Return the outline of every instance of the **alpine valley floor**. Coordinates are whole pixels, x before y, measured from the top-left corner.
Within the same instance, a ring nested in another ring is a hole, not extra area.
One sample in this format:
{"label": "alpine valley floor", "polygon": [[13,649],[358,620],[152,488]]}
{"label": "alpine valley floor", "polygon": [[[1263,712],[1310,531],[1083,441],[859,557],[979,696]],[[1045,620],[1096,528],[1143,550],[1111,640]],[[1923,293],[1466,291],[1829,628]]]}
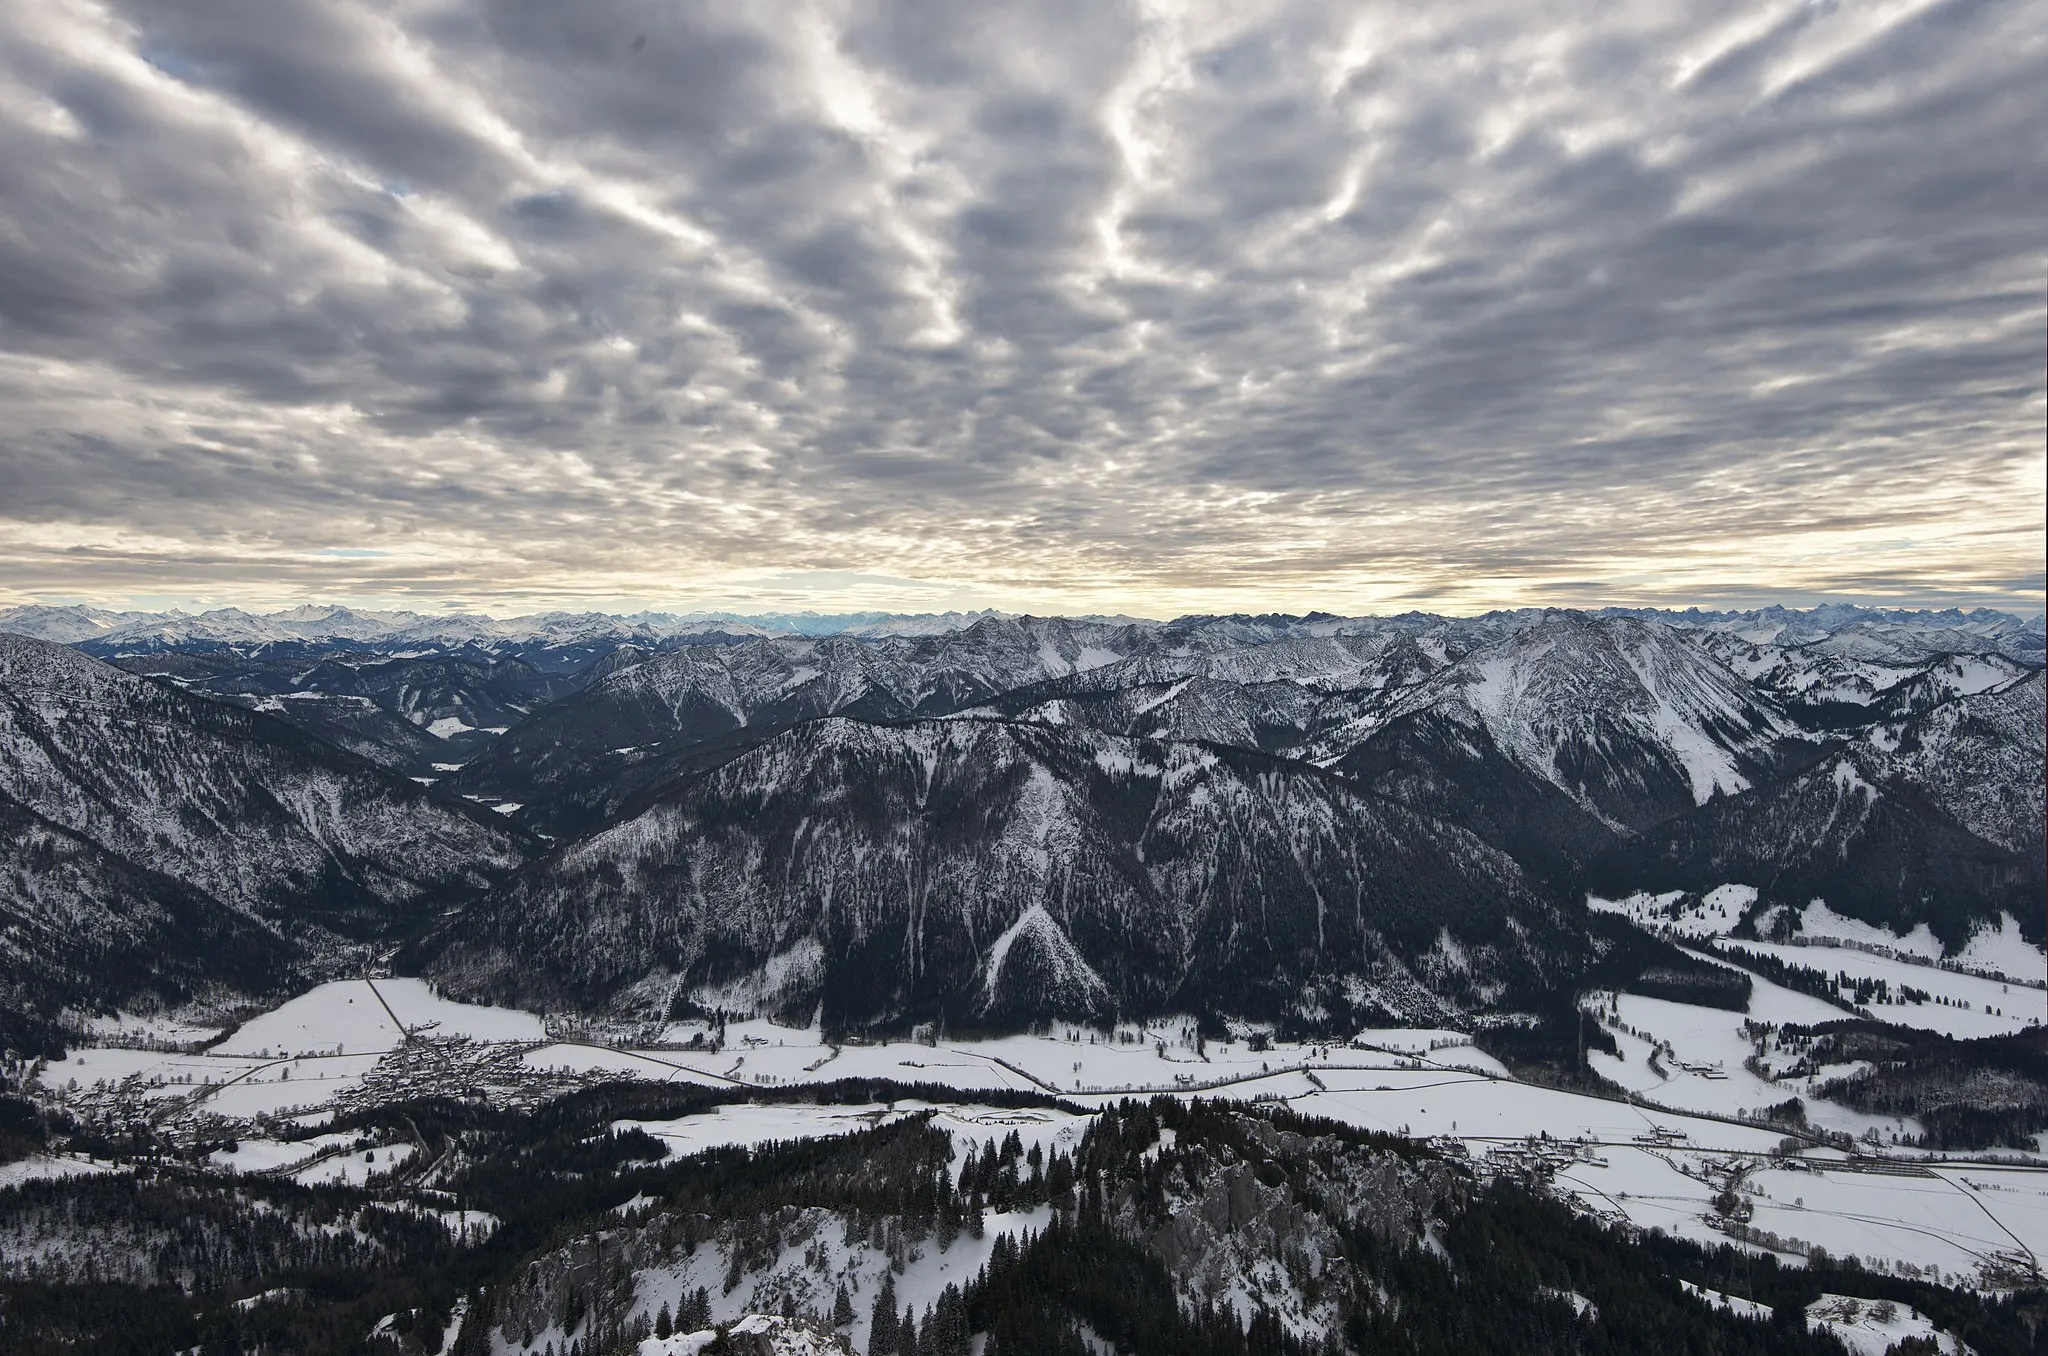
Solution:
{"label": "alpine valley floor", "polygon": [[[675,1024],[655,1046],[627,1047],[580,1038],[536,1014],[446,1001],[418,979],[370,978],[326,983],[227,1034],[130,1019],[102,1022],[103,1041],[25,1070],[39,1094],[89,1125],[145,1124],[166,1142],[215,1146],[201,1160],[210,1171],[307,1183],[370,1183],[465,1232],[490,1223],[441,1199],[420,1146],[401,1134],[334,1131],[379,1107],[444,1097],[531,1108],[563,1094],[620,1080],[701,1088],[715,1105],[690,1115],[616,1124],[649,1133],[674,1155],[854,1133],[906,1118],[927,1117],[965,1149],[1019,1127],[1028,1143],[1071,1144],[1092,1115],[1130,1098],[1223,1099],[1278,1106],[1366,1130],[1433,1141],[1457,1158],[1495,1170],[1530,1169],[1577,1211],[1713,1246],[1728,1241],[1788,1260],[1853,1256],[1872,1269],[1967,1286],[2006,1287],[2034,1275],[2048,1248],[2048,1148],[1942,1153],[1901,1145],[1921,1131],[1912,1117],[1865,1114],[1816,1095],[1836,1067],[1777,1082],[1742,1067],[1754,1044],[1744,1024],[1820,1023],[1846,1016],[1841,1008],[1755,975],[1747,1014],[1631,994],[1586,994],[1587,1020],[1614,1035],[1619,1053],[1588,1058],[1629,1100],[1522,1082],[1457,1030],[1364,1030],[1346,1044],[1290,1043],[1247,1028],[1230,1040],[1202,1040],[1192,1019],[1092,1029],[1068,1024],[999,1039],[827,1044],[817,1032],[756,1020]],[[78,1152],[34,1155],[0,1168],[0,1183],[137,1170]],[[1898,963],[1863,951],[1786,948],[1857,976]],[[2007,984],[2008,1030],[2037,1022],[2044,991]],[[1793,1092],[1805,1102],[1799,1125],[1772,1123],[1768,1107]],[[873,1099],[812,1101],[807,1088],[882,1088]],[[720,1313],[746,1311],[745,1292],[718,1296]],[[1960,1009],[1916,1004],[1903,1012],[1943,1017]],[[989,1095],[1043,1105],[989,1107]]]}

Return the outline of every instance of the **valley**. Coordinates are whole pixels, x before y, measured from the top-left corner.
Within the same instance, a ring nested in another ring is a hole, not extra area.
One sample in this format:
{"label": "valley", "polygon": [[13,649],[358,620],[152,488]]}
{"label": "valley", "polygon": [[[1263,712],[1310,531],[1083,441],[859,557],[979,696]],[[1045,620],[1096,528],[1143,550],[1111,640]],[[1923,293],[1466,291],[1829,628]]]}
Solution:
{"label": "valley", "polygon": [[[939,1350],[1274,1351],[1472,1349],[1486,1306],[1560,1342],[1711,1326],[1717,1350],[1833,1350],[1887,1333],[2024,1351],[2048,1243],[2048,961],[2041,926],[2042,655],[2040,622],[1987,613],[1533,611],[1467,617],[870,618],[856,622],[546,616],[508,622],[330,611],[134,618],[21,608],[0,618],[0,1037],[0,1294],[43,1344],[299,1349],[667,1356],[683,1324],[812,1323],[804,1340],[895,1352],[902,1307]],[[94,1313],[134,1312],[135,1343],[68,1317],[87,1293]],[[1491,1298],[1447,1307],[1424,1298],[1448,1283]]]}
{"label": "valley", "polygon": [[[700,1088],[714,1104],[700,1115],[636,1124],[677,1154],[846,1134],[928,1114],[965,1144],[986,1124],[1065,1125],[1068,1142],[1096,1109],[1136,1098],[1217,1099],[1283,1107],[1370,1131],[1429,1140],[1476,1164],[1534,1166],[1577,1210],[1712,1245],[1730,1237],[1780,1255],[1856,1255],[1868,1266],[1979,1286],[2030,1273],[2048,1247],[2048,1147],[1929,1153],[1897,1142],[1920,1129],[1909,1117],[1867,1117],[1812,1092],[1827,1071],[1779,1082],[1749,1073],[1744,1023],[1826,1022],[1841,1014],[1818,1000],[1759,981],[1746,1015],[1626,994],[1589,995],[1589,1010],[1618,1040],[1620,1055],[1591,1052],[1591,1065],[1623,1095],[1602,1097],[1521,1081],[1459,1031],[1404,1028],[1360,1031],[1342,1043],[1284,1041],[1249,1028],[1237,1039],[1203,1039],[1193,1018],[1094,1028],[1059,1022],[1041,1033],[965,1041],[937,1036],[862,1044],[827,1042],[818,1030],[755,1020],[673,1025],[653,1047],[574,1038],[568,1023],[514,1010],[449,1002],[415,979],[335,981],[252,1020],[201,1052],[110,1046],[81,1048],[33,1073],[43,1092],[84,1119],[116,1126],[146,1119],[167,1143],[201,1147],[232,1138],[200,1159],[204,1171],[275,1176],[307,1184],[377,1177],[386,1194],[404,1199],[417,1147],[398,1137],[367,1147],[327,1128],[348,1114],[446,1097],[531,1107],[566,1091],[623,1081]],[[804,1090],[853,1086],[916,1092],[853,1104],[807,1102]],[[1033,1099],[1048,1109],[995,1112],[972,1101],[990,1092]],[[1744,1227],[1732,1229],[1715,1201],[1732,1184],[1745,1198]],[[112,1170],[88,1157],[43,1159],[45,1173]],[[1800,1124],[1773,1123],[1766,1111],[1790,1095],[1805,1101]]]}

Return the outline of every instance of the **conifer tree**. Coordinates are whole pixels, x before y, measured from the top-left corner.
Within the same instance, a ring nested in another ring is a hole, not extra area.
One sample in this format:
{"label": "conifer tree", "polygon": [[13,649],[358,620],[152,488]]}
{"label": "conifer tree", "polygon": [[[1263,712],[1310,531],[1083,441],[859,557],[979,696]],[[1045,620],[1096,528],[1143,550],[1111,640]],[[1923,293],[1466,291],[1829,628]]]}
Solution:
{"label": "conifer tree", "polygon": [[846,1328],[854,1322],[855,1314],[846,1286],[842,1282],[837,1289],[831,1317],[832,1325],[836,1328]]}
{"label": "conifer tree", "polygon": [[867,1356],[893,1356],[899,1349],[899,1323],[895,1307],[895,1289],[893,1273],[885,1270],[881,1290],[877,1297],[873,1309]]}
{"label": "conifer tree", "polygon": [[927,1320],[922,1347],[923,1356],[968,1356],[970,1349],[970,1336],[965,1302],[957,1286],[949,1284],[942,1293]]}

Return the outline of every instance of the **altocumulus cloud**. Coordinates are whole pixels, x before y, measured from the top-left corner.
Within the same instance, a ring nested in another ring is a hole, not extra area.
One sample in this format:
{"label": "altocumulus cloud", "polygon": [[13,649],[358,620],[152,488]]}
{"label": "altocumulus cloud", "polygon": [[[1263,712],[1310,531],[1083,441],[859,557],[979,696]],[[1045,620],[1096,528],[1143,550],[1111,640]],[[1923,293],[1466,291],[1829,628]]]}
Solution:
{"label": "altocumulus cloud", "polygon": [[856,581],[865,601],[1143,610],[1849,596],[2039,607],[2043,557],[2042,202],[2048,199],[2048,28],[2028,0],[1720,4],[936,3],[699,5],[674,1],[0,0],[0,586],[19,598],[79,594],[727,603],[800,600],[810,580]]}

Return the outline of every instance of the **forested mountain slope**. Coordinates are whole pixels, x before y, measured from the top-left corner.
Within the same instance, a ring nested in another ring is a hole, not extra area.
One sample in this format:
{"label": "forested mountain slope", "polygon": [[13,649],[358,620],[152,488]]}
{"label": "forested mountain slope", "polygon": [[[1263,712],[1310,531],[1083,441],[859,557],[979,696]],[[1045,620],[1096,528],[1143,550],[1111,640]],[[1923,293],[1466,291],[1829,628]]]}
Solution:
{"label": "forested mountain slope", "polygon": [[25,999],[102,1000],[211,979],[235,986],[281,979],[287,957],[311,963],[321,955],[400,933],[438,905],[454,904],[522,861],[529,840],[521,830],[462,802],[442,797],[271,719],[128,674],[64,647],[0,634],[0,805],[11,821],[1,902],[20,948],[10,978]]}
{"label": "forested mountain slope", "polygon": [[1241,750],[975,719],[880,726],[841,717],[802,725],[664,793],[636,817],[554,854],[484,900],[437,942],[431,970],[457,992],[658,1012],[671,1004],[754,1006],[848,1027],[926,1018],[970,1022],[1171,1010],[1422,1020],[1492,1007],[1510,992],[1537,988],[1581,946],[1563,912],[1534,889],[1511,860],[1463,831],[1363,793],[1322,770]]}

